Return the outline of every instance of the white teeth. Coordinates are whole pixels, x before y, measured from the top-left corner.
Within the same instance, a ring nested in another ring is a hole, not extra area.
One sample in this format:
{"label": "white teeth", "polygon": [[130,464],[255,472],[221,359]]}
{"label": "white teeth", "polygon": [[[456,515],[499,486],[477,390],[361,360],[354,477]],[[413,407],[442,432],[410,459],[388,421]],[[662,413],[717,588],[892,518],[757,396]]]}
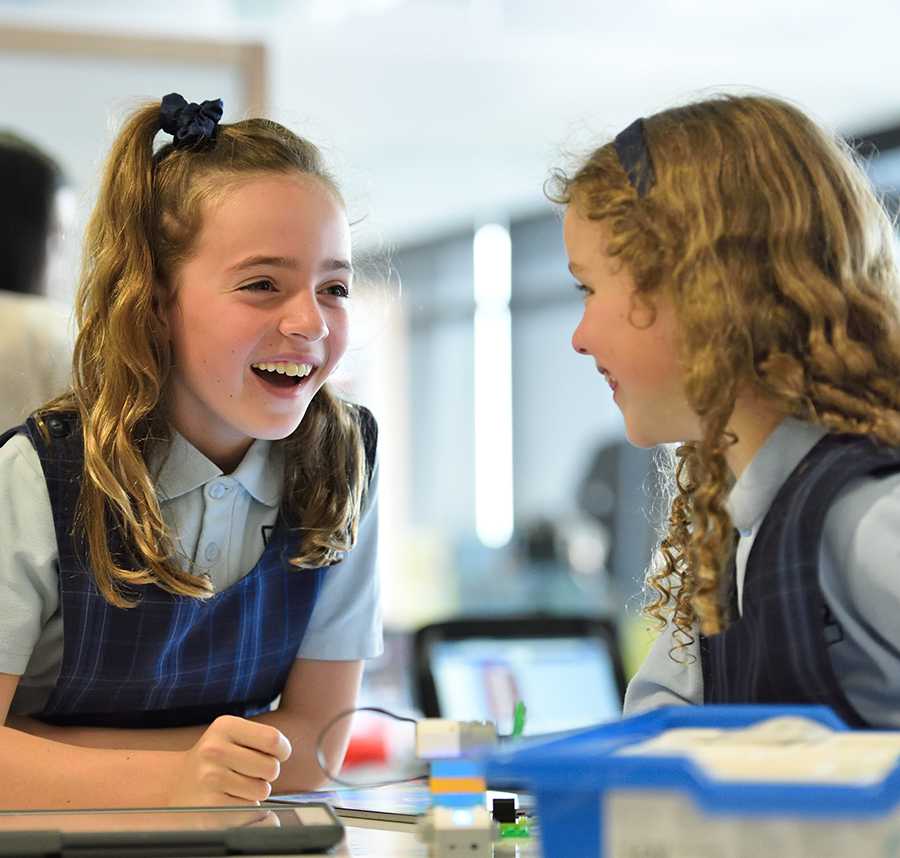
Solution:
{"label": "white teeth", "polygon": [[276,363],[272,362],[261,362],[252,364],[253,368],[290,376],[299,377],[306,377],[312,372],[312,365],[307,363],[281,362]]}

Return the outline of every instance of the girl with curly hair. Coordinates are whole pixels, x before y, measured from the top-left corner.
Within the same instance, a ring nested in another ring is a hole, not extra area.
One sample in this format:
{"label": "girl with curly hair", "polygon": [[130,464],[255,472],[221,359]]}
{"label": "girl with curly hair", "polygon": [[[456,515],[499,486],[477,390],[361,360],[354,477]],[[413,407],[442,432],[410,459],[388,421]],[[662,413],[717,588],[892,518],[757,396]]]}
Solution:
{"label": "girl with curly hair", "polygon": [[[374,506],[376,426],[369,412],[339,399],[327,381],[346,349],[352,276],[350,231],[343,201],[315,146],[274,122],[257,118],[221,125],[222,101],[191,104],[172,94],[133,113],[114,142],[87,234],[76,310],[78,329],[71,389],[0,438],[0,725],[0,805],[7,807],[256,804],[274,789],[288,793],[322,784],[314,742],[325,723],[355,702],[364,659],[378,654],[382,640],[374,562],[376,519]],[[323,750],[331,770],[338,768],[349,736],[347,724],[330,731]],[[154,147],[160,129],[174,140]]]}
{"label": "girl with curly hair", "polygon": [[563,234],[572,272],[584,294],[584,313],[571,341],[576,351],[591,358],[611,388],[631,442],[642,447],[675,444],[668,522],[647,580],[653,596],[646,609],[662,632],[627,690],[625,714],[674,703],[812,703],[829,705],[851,725],[900,727],[900,342],[900,318],[893,227],[847,145],[831,137],[795,107],[775,98],[722,96],[666,111],[635,122],[611,142],[595,150],[571,177],[558,173],[553,198],[566,205]]}

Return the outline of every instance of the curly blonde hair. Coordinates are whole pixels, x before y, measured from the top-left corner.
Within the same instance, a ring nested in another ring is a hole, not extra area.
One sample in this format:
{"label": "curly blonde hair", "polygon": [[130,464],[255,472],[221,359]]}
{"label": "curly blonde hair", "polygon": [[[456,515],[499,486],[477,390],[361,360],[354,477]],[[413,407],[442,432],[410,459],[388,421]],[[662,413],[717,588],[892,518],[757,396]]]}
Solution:
{"label": "curly blonde hair", "polygon": [[[75,300],[79,332],[74,350],[72,390],[41,408],[36,416],[46,436],[43,419],[55,412],[74,411],[79,415],[84,445],[83,477],[76,520],[84,536],[93,575],[103,596],[115,606],[128,607],[136,603],[123,584],[154,584],[174,594],[200,598],[213,595],[209,580],[180,568],[146,461],[151,450],[163,455],[172,437],[165,419],[165,393],[173,359],[164,311],[179,266],[190,257],[200,229],[204,203],[227,193],[232,184],[257,173],[303,174],[316,178],[341,199],[316,147],[273,121],[253,119],[218,126],[214,145],[203,149],[176,149],[169,143],[154,153],[154,139],[160,128],[160,104],[153,103],[136,110],[125,123],[108,156],[98,199],[86,231],[81,278]],[[282,509],[298,534],[297,555],[290,561],[297,567],[317,567],[333,563],[355,543],[367,469],[357,409],[339,399],[326,383],[315,396],[298,429],[282,443],[286,462]],[[113,526],[121,530],[137,557],[134,569],[112,556],[106,535]]]}
{"label": "curly blonde hair", "polygon": [[779,413],[822,426],[831,432],[869,435],[888,445],[900,445],[900,316],[892,224],[847,145],[827,134],[797,108],[773,97],[720,96],[655,114],[644,120],[645,137],[657,182],[642,199],[635,191],[611,142],[595,150],[572,176],[557,171],[551,185],[551,198],[606,226],[609,254],[624,263],[635,279],[637,299],[651,303],[653,294],[666,290],[675,304],[686,400],[700,419],[701,436],[679,446],[675,453],[667,525],[646,581],[655,593],[644,611],[661,625],[672,622],[677,649],[693,641],[696,626],[706,636],[722,630],[726,622],[720,594],[734,547],[733,527],[724,503],[733,482],[724,453],[737,438],[727,429],[739,393],[745,390],[770,402]]}

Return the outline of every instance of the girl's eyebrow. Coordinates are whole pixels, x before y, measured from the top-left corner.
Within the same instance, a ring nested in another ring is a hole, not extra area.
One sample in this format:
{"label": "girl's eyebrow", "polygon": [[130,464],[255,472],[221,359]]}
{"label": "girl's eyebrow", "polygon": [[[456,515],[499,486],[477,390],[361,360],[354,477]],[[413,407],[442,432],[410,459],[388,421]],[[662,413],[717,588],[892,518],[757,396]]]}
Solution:
{"label": "girl's eyebrow", "polygon": [[[292,269],[297,269],[301,266],[295,257],[288,257],[261,255],[252,255],[228,268],[228,272],[238,272],[258,266],[269,266]],[[324,260],[320,266],[320,272],[344,271],[353,274],[353,268],[350,262],[344,259],[335,258]]]}
{"label": "girl's eyebrow", "polygon": [[295,258],[263,255],[252,255],[242,260],[229,268],[228,272],[237,272],[258,266],[271,266],[285,268],[298,268],[298,263]]}
{"label": "girl's eyebrow", "polygon": [[345,271],[351,275],[354,271],[354,270],[350,262],[344,259],[331,259],[325,261],[321,267],[322,272],[341,271]]}
{"label": "girl's eyebrow", "polygon": [[573,275],[577,275],[577,272],[584,270],[583,267],[575,263],[571,262],[568,265],[568,269]]}

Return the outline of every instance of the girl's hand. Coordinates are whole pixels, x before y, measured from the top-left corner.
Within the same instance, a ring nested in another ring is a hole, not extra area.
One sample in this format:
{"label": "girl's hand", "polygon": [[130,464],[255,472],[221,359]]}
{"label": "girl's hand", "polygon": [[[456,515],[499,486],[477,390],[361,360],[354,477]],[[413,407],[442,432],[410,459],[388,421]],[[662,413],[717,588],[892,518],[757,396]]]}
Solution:
{"label": "girl's hand", "polygon": [[236,804],[255,805],[268,798],[271,792],[271,785],[279,776],[281,763],[289,759],[292,749],[288,740],[276,727],[233,716],[221,716],[211,724],[192,748],[179,754],[182,762],[175,769],[169,795],[169,804],[173,806],[206,806]]}

